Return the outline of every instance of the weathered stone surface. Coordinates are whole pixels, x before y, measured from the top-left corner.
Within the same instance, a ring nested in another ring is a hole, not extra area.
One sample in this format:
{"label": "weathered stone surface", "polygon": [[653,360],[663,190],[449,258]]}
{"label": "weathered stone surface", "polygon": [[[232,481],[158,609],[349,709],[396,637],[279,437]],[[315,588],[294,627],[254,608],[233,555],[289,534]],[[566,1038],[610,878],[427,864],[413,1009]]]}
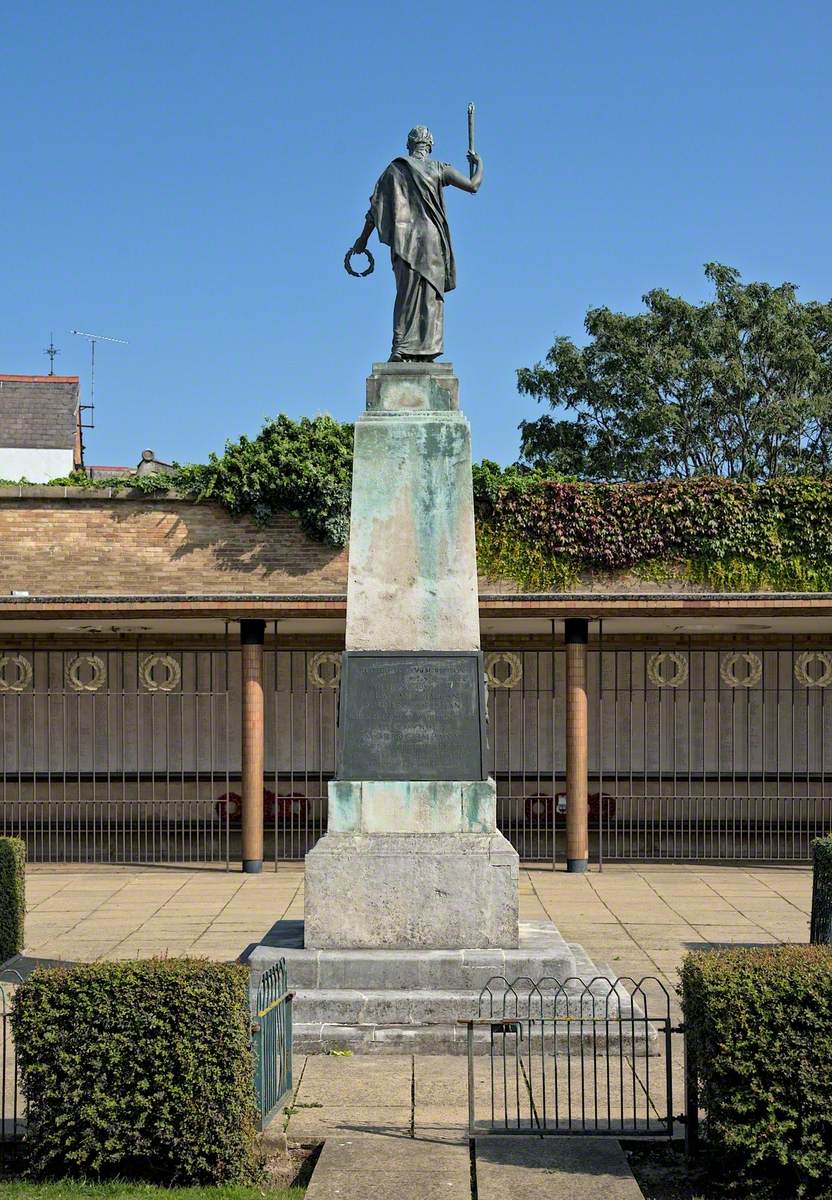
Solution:
{"label": "weathered stone surface", "polygon": [[477,1137],[475,1147],[477,1194],[480,1200],[503,1200],[507,1197],[523,1196],[525,1200],[571,1200],[579,1196],[583,1200],[640,1200],[642,1194],[631,1172],[619,1140],[603,1137],[490,1137]]}
{"label": "weathered stone surface", "polygon": [[381,948],[420,947],[434,949],[476,947],[517,948],[519,856],[500,833],[376,834],[328,833],[307,855],[305,873],[305,943],[311,948]]}
{"label": "weathered stone surface", "polygon": [[445,411],[457,410],[459,406],[459,386],[450,363],[403,362],[399,363],[374,363],[372,375],[366,380],[366,411],[399,412],[405,410],[422,410]]}
{"label": "weathered stone surface", "polygon": [[[556,979],[562,982],[578,973],[576,947],[568,946],[552,922],[520,922],[518,949],[422,950],[413,949],[385,950],[363,949],[303,949],[281,944],[260,945],[246,958],[252,972],[252,987],[256,990],[260,976],[279,959],[285,959],[291,990],[322,989],[358,989],[366,991],[381,989],[463,991],[475,996],[494,976]],[[595,966],[583,956],[580,970],[585,974],[595,971]]]}
{"label": "weathered stone surface", "polygon": [[346,646],[348,650],[476,650],[480,646],[469,423],[461,412],[370,412],[356,422],[347,608]]}
{"label": "weathered stone surface", "polygon": [[330,832],[401,833],[424,833],[457,832],[491,833],[496,831],[496,788],[493,780],[463,782],[431,781],[333,781],[328,784],[329,804],[328,828]]}

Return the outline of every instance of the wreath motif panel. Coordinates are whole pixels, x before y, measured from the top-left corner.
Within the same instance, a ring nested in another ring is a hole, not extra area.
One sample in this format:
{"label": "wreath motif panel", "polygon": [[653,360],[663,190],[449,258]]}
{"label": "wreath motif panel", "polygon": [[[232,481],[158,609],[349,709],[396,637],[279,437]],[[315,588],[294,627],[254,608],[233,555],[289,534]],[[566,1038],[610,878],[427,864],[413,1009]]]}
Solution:
{"label": "wreath motif panel", "polygon": [[[805,687],[810,688],[818,687],[823,689],[832,683],[832,654],[822,651],[804,651],[798,657],[794,666],[794,674],[797,681]],[[816,662],[821,665],[821,673],[815,676],[809,674],[808,666]]]}
{"label": "wreath motif panel", "polygon": [[25,691],[32,681],[33,675],[32,663],[22,655],[11,655],[9,656],[0,656],[0,693],[5,692],[19,693]]}
{"label": "wreath motif panel", "polygon": [[[682,686],[687,682],[689,670],[688,662],[685,656],[679,653],[671,651],[654,653],[647,662],[647,675],[651,682],[658,688],[677,688]],[[666,676],[664,672],[664,664],[670,664],[673,669],[673,673]]]}
{"label": "wreath motif panel", "polygon": [[[339,686],[341,674],[341,652],[323,651],[314,654],[309,661],[308,668],[308,681],[314,687],[325,689],[334,689]],[[332,677],[328,677],[322,673],[322,667],[331,665],[333,669]]]}
{"label": "wreath motif panel", "polygon": [[[100,656],[91,654],[76,655],[67,665],[65,672],[65,679],[68,686],[76,692],[97,692],[105,684],[107,676],[105,663]],[[93,673],[88,681],[84,681],[81,676],[81,670],[87,666]]]}
{"label": "wreath motif panel", "polygon": [[[736,651],[725,657],[720,664],[720,677],[726,686],[732,688],[752,688],[761,680],[763,671],[763,664],[761,659],[758,655],[751,652]],[[744,677],[737,674],[736,669],[743,660],[747,665],[747,673]]]}
{"label": "wreath motif panel", "polygon": [[[181,682],[181,665],[171,654],[153,653],[147,655],[142,661],[139,668],[139,674],[140,682],[148,692],[171,692],[176,690]],[[159,667],[163,668],[166,676],[158,681],[154,676],[154,669]]]}
{"label": "wreath motif panel", "polygon": [[[508,689],[516,687],[521,681],[523,672],[521,655],[511,652],[491,652],[485,655],[485,674],[489,687]],[[501,665],[508,666],[508,673],[504,678],[496,674],[496,668]]]}

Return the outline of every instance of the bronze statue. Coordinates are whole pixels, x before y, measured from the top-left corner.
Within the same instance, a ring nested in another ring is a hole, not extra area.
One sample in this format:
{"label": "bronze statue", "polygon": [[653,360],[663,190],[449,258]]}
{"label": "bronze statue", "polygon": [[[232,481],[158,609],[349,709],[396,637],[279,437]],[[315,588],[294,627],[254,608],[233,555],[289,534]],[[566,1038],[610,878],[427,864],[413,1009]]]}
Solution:
{"label": "bronze statue", "polygon": [[390,246],[396,289],[392,351],[389,361],[433,361],[443,353],[444,317],[444,294],[456,287],[455,266],[442,189],[450,185],[471,193],[478,192],[483,176],[483,163],[473,146],[473,106],[469,106],[469,179],[448,163],[431,160],[433,137],[427,126],[417,126],[410,131],[407,141],[408,155],[395,158],[379,178],[374,190],[362,232],[345,258],[345,267],[353,275],[350,259],[353,254],[367,254],[369,266],[362,276],[371,273],[374,261],[366,245],[375,228],[381,242]]}

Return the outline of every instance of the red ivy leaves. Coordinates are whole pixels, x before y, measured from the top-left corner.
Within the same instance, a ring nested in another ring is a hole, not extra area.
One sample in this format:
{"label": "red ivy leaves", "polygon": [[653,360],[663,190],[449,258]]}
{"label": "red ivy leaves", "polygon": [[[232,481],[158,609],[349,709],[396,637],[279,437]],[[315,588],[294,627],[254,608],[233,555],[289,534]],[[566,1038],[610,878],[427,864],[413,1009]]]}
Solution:
{"label": "red ivy leaves", "polygon": [[697,559],[801,559],[824,566],[832,559],[832,482],[813,478],[782,477],[758,485],[714,478],[643,483],[599,484],[563,482],[508,473],[502,479],[477,488],[478,519],[497,533],[507,534],[535,544],[550,555],[599,569],[628,569],[650,560]]}

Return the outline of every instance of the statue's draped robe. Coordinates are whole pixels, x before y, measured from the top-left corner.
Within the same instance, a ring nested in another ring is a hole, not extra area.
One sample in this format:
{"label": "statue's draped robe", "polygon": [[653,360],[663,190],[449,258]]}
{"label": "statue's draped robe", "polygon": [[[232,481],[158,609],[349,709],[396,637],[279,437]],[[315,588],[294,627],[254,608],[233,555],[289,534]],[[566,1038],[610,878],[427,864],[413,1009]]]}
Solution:
{"label": "statue's draped robe", "polygon": [[378,180],[371,198],[369,215],[374,222],[380,241],[390,246],[397,291],[394,312],[393,357],[432,359],[443,353],[444,319],[444,294],[456,286],[455,265],[444,204],[443,189],[448,164],[410,157],[399,157],[389,165]]}

